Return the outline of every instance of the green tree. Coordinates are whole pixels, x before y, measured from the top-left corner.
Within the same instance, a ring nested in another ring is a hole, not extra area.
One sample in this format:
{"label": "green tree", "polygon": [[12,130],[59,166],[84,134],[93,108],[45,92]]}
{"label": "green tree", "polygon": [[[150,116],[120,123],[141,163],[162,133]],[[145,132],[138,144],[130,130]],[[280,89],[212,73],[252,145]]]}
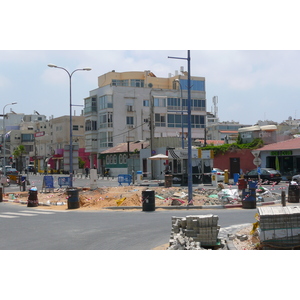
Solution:
{"label": "green tree", "polygon": [[19,145],[13,152],[13,156],[15,157],[16,161],[16,168],[18,171],[22,171],[23,166],[22,157],[24,153],[25,155],[26,151],[24,145]]}
{"label": "green tree", "polygon": [[80,157],[78,157],[78,161],[79,169],[83,169],[85,165],[85,161]]}

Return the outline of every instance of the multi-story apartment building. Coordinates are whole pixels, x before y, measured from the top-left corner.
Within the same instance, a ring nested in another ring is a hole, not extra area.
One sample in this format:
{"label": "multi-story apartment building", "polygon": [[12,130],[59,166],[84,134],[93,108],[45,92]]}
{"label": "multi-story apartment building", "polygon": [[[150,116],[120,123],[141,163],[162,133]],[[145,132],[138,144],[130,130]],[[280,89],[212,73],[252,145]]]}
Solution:
{"label": "multi-story apartment building", "polygon": [[[51,117],[49,121],[46,116],[41,115],[36,112],[36,114],[30,115],[12,113],[8,113],[5,122],[5,130],[3,130],[3,121],[2,124],[2,144],[4,137],[4,132],[6,136],[6,162],[12,157],[14,150],[22,144],[25,148],[25,152],[22,158],[22,166],[24,167],[33,161],[35,165],[40,172],[44,172],[45,170],[57,172],[59,170],[69,171],[68,159],[65,154],[65,149],[67,153],[70,142],[70,116],[63,116],[56,118]],[[87,162],[86,166],[90,167],[88,155],[85,151],[84,124],[84,115],[79,116],[72,116],[72,121],[73,129],[72,133],[73,139],[73,168],[76,172],[78,168],[78,156]],[[10,163],[14,162],[10,159]]]}
{"label": "multi-story apartment building", "polygon": [[[118,72],[112,71],[98,77],[98,88],[91,91],[89,97],[85,98],[85,107],[84,111],[85,119],[85,123],[86,151],[91,153],[92,160],[97,160],[101,152],[118,144],[130,141],[145,140],[150,140],[156,137],[187,137],[187,126],[188,121],[187,110],[188,106],[187,95],[187,73],[182,70],[180,73],[176,71],[174,76],[163,78],[156,77],[151,71],[137,72]],[[204,138],[204,133],[206,114],[206,104],[205,77],[191,76],[191,133],[192,139]],[[98,164],[103,167],[101,160]]]}
{"label": "multi-story apartment building", "polygon": [[[36,130],[36,124],[39,122],[46,122],[46,117],[37,113],[30,115],[26,115],[22,113],[16,113],[12,111],[6,114],[6,118],[2,120],[1,124],[2,138],[2,146],[4,143],[4,137],[5,135],[6,146],[5,148],[6,160],[5,164],[12,163],[12,155],[14,151],[18,146],[23,145],[25,149],[24,157],[22,158],[23,162],[23,166],[29,163],[29,153],[34,151],[34,134]],[[4,164],[3,158],[4,154],[4,149],[1,149],[1,164]]]}

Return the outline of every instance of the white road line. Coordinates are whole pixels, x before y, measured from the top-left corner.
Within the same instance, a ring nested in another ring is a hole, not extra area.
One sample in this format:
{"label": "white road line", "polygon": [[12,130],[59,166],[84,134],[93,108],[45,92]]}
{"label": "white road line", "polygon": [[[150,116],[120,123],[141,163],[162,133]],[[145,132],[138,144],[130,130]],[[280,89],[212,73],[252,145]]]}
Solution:
{"label": "white road line", "polygon": [[22,213],[26,213],[41,214],[55,214],[55,212],[43,211],[36,210],[32,211],[25,210],[23,211],[19,211]]}
{"label": "white road line", "polygon": [[18,216],[2,215],[0,215],[0,218],[18,218]]}
{"label": "white road line", "polygon": [[22,216],[37,216],[37,214],[31,214],[25,213],[11,212],[3,212],[3,214],[13,215]]}

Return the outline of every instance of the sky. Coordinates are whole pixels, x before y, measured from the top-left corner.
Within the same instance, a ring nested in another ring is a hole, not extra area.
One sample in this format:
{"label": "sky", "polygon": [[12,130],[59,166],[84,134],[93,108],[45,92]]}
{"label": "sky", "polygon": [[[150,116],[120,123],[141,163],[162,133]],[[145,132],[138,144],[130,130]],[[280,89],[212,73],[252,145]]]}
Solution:
{"label": "sky", "polygon": [[[72,77],[72,112],[79,116],[83,108],[84,98],[89,96],[90,91],[97,88],[97,77],[112,70],[119,72],[151,70],[157,77],[168,77],[169,73],[173,74],[183,66],[187,70],[187,60],[168,59],[168,56],[187,57],[187,49],[191,50],[191,75],[206,77],[206,89],[207,111],[212,111],[212,98],[218,95],[218,115],[221,121],[234,121],[247,125],[253,125],[259,120],[271,120],[279,123],[289,118],[300,118],[300,111],[297,106],[300,99],[300,53],[297,40],[299,24],[297,12],[292,6],[296,1],[286,0],[286,6],[282,7],[281,2],[273,1],[271,9],[268,1],[239,2],[234,0],[197,2],[201,6],[195,7],[194,2],[187,0],[185,6],[174,5],[173,1],[159,2],[155,0],[146,9],[127,10],[129,3],[134,7],[138,7],[139,1],[106,3],[93,11],[89,5],[94,5],[95,1],[87,0],[85,6],[74,3],[71,10],[68,1],[52,1],[51,6],[39,7],[37,1],[30,0],[25,3],[17,0],[20,9],[14,10],[15,2],[5,4],[0,24],[3,29],[0,42],[0,110],[8,103],[17,102],[17,105],[6,107],[5,111],[13,110],[17,113],[31,114],[35,111],[48,117],[57,117],[70,114],[69,97],[69,77],[65,71],[48,67],[47,64],[54,64],[65,68],[70,72],[78,68],[91,67],[91,71],[78,71]],[[12,22],[10,11],[16,21]],[[36,11],[31,11],[29,7],[35,7]]]}
{"label": "sky", "polygon": [[[72,113],[79,115],[83,108],[84,98],[89,96],[90,91],[97,88],[97,77],[114,69],[118,72],[151,70],[158,77],[168,77],[169,72],[173,75],[182,65],[187,71],[187,64],[186,60],[171,59],[167,56],[187,57],[187,50],[0,50],[0,97],[2,106],[17,101],[16,105],[6,107],[6,112],[12,110],[17,113],[33,114],[35,110],[42,115],[58,117],[64,115],[69,115],[70,110],[69,101],[69,76],[64,70],[47,67],[50,63],[63,67],[70,72],[78,68],[91,67],[92,71],[78,71],[72,75]],[[221,121],[235,121],[245,124],[253,125],[259,120],[272,120],[279,123],[291,117],[300,119],[300,110],[297,105],[300,99],[300,51],[296,50],[191,50],[191,75],[205,77],[206,87],[207,111],[212,111],[212,98],[218,95],[218,115]]]}

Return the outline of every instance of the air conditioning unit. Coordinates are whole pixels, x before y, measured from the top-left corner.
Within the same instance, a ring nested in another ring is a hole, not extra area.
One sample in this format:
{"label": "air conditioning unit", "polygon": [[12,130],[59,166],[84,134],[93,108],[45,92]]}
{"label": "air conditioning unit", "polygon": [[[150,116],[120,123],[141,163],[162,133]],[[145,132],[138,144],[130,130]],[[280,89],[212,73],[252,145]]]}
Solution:
{"label": "air conditioning unit", "polygon": [[135,127],[132,125],[127,125],[129,129],[133,129]]}

